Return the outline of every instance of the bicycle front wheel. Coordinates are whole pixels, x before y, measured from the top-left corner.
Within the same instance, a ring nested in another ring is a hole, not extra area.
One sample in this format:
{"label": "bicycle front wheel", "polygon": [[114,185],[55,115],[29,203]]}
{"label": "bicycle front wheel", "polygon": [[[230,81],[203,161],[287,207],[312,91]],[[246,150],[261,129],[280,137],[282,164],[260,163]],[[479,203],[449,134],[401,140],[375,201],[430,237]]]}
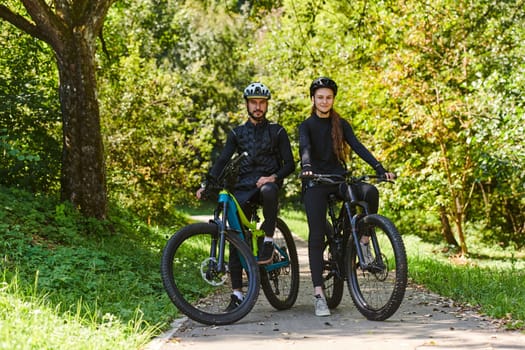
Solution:
{"label": "bicycle front wheel", "polygon": [[[345,264],[348,273],[347,280],[349,290],[353,301],[358,310],[369,320],[381,321],[389,318],[397,311],[404,297],[407,283],[407,262],[405,248],[401,237],[393,223],[385,217],[375,214],[371,214],[362,219],[366,227],[367,232],[371,232],[370,248],[373,259],[369,264],[360,264],[354,241],[349,239]],[[373,247],[376,242],[379,247],[380,255]]]}
{"label": "bicycle front wheel", "polygon": [[[245,242],[240,239],[237,233],[229,232],[225,235],[224,262],[221,267],[215,257],[219,255],[219,247],[216,243],[219,236],[218,225],[211,223],[195,223],[187,226],[176,232],[169,240],[164,248],[161,263],[161,275],[164,286],[170,299],[179,310],[190,318],[201,323],[211,325],[222,325],[234,323],[248,314],[255,305],[260,290],[260,279],[259,268],[251,252]],[[242,275],[244,298],[241,304],[232,309],[228,308],[231,301],[232,287],[232,276],[228,262],[230,261],[230,246],[235,247],[240,258],[243,263]]]}
{"label": "bicycle front wheel", "polygon": [[261,285],[264,293],[270,304],[278,310],[291,309],[297,298],[299,286],[299,266],[297,252],[293,237],[287,225],[282,219],[278,218],[273,236],[275,248],[272,263],[261,267]]}

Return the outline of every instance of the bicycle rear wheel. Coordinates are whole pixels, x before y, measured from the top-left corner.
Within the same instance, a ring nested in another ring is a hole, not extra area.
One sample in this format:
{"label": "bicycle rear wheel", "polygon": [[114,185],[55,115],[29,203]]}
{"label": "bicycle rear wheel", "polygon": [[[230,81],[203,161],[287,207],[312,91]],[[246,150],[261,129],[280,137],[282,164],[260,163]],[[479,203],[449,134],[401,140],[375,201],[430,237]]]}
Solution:
{"label": "bicycle rear wheel", "polygon": [[[164,248],[161,263],[161,275],[164,286],[171,300],[179,310],[190,318],[201,323],[211,325],[222,325],[234,323],[248,314],[255,304],[259,293],[260,285],[259,268],[249,248],[239,237],[236,232],[227,232],[226,237],[224,266],[220,267],[216,260],[211,258],[212,241],[219,236],[217,225],[212,223],[199,223],[189,225],[176,232],[169,240]],[[225,311],[231,300],[232,289],[230,272],[228,265],[230,251],[229,246],[235,247],[245,266],[243,270],[243,290],[245,297],[239,306],[230,311]],[[216,244],[214,257],[218,255],[218,248]]]}
{"label": "bicycle rear wheel", "polygon": [[[331,250],[336,248],[325,242],[325,247],[323,251],[323,287],[327,304],[330,309],[334,309],[341,303],[344,290],[344,277],[336,258],[337,253]],[[326,228],[333,231],[332,225],[328,223]],[[333,232],[331,236],[334,236]]]}
{"label": "bicycle rear wheel", "polygon": [[[374,261],[364,268],[361,267],[357,256],[355,243],[351,239],[348,243],[345,265],[348,273],[347,280],[349,290],[353,301],[358,310],[369,320],[381,321],[389,318],[397,311],[404,297],[407,283],[407,262],[405,248],[401,237],[394,225],[388,218],[373,213],[363,218],[367,230],[375,232],[371,237],[370,246]],[[379,246],[381,253],[380,259],[372,247],[374,239]]]}
{"label": "bicycle rear wheel", "polygon": [[290,231],[286,224],[282,219],[278,218],[273,238],[275,247],[273,261],[269,264],[261,267],[261,285],[264,293],[270,304],[278,310],[291,309],[297,298],[299,286],[299,266],[297,252],[294,240]]}

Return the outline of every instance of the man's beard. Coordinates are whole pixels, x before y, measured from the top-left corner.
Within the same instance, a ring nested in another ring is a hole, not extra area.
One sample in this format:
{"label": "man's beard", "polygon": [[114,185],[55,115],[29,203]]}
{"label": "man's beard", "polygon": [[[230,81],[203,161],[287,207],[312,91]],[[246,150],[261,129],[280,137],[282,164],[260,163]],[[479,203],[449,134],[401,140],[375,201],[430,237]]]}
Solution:
{"label": "man's beard", "polygon": [[248,111],[249,116],[253,119],[257,121],[259,121],[265,118],[266,113],[265,111],[262,115],[258,116],[255,116],[253,112]]}

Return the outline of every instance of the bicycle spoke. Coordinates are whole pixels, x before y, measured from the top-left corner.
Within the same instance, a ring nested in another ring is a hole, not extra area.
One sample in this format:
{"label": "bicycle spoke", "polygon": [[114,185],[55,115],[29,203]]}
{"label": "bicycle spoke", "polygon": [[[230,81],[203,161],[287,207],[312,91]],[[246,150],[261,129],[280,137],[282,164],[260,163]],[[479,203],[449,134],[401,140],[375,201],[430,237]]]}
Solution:
{"label": "bicycle spoke", "polygon": [[278,219],[277,225],[273,236],[275,248],[273,259],[271,263],[262,268],[261,273],[261,281],[263,292],[272,306],[279,310],[287,309],[293,306],[297,297],[299,284],[299,268],[296,248],[291,233],[286,225],[282,220]]}
{"label": "bicycle spoke", "polygon": [[[201,311],[209,313],[219,313],[224,311],[230,302],[230,297],[232,290],[230,274],[226,269],[227,265],[223,267],[223,272],[218,272],[218,267],[215,262],[209,260],[209,253],[206,248],[210,246],[210,236],[205,234],[192,236],[181,243],[175,253],[173,261],[173,278],[182,298],[192,303],[195,308]],[[226,253],[225,262],[229,261],[229,249],[226,249]],[[202,264],[209,267],[203,269],[204,275],[201,271]],[[195,303],[190,301],[195,299]]]}
{"label": "bicycle spoke", "polygon": [[[396,273],[395,268],[389,268],[388,261],[385,256],[383,267],[375,267],[373,262],[366,270],[359,268],[356,273],[359,287],[362,296],[369,308],[377,310],[387,304],[395,288],[396,280]],[[383,243],[381,247],[386,246]]]}
{"label": "bicycle spoke", "polygon": [[326,300],[328,305],[331,309],[335,308],[339,305],[342,300],[344,288],[344,282],[343,277],[330,251],[330,247],[327,246],[323,253],[323,258],[324,264],[323,271],[324,289]]}
{"label": "bicycle spoke", "polygon": [[[356,251],[356,247],[352,240],[349,244],[349,254],[346,265],[349,269],[348,278],[348,287],[355,305],[364,316],[372,320],[384,320],[391,316],[398,308],[404,296],[407,280],[407,270],[405,249],[400,236],[392,223],[384,217],[374,214],[367,219],[375,232],[372,236],[369,244],[371,257],[367,258],[368,264],[361,264]],[[374,246],[379,246],[380,256],[375,250]]]}
{"label": "bicycle spoke", "polygon": [[[163,252],[161,267],[161,272],[165,288],[174,304],[187,316],[199,322],[207,324],[230,324],[245,316],[253,307],[258,296],[260,279],[259,278],[258,267],[249,249],[233,232],[226,234],[226,242],[224,262],[219,264],[215,257],[210,257],[210,248],[212,244],[212,237],[216,235],[216,226],[212,224],[194,224],[186,227],[177,232],[168,242]],[[242,278],[239,283],[242,287],[245,297],[242,303],[233,309],[227,309],[231,301],[233,272],[242,270]],[[230,247],[235,247],[235,251],[230,251]],[[242,268],[239,260],[243,261]],[[231,263],[238,260],[238,264]]]}

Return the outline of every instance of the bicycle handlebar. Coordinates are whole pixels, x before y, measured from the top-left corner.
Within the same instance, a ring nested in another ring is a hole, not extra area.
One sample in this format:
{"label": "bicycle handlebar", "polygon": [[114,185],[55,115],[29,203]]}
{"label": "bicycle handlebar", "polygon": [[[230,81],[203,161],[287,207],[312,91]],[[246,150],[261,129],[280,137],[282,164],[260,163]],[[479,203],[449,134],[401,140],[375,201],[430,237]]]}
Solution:
{"label": "bicycle handlebar", "polygon": [[241,153],[237,154],[230,159],[224,167],[221,173],[218,178],[218,182],[221,183],[231,175],[236,172],[236,170],[239,164],[242,159],[248,156],[248,154],[246,151]]}
{"label": "bicycle handlebar", "polygon": [[[363,175],[355,177],[348,174],[340,175],[342,174],[317,174],[305,175],[301,174],[300,179],[311,180],[315,182],[327,184],[339,184],[347,182],[352,183],[366,182],[373,179],[377,180],[377,182],[385,182],[394,183],[394,181],[389,179],[384,175]],[[397,175],[393,178],[396,179]]]}
{"label": "bicycle handlebar", "polygon": [[223,169],[217,178],[214,178],[208,175],[205,182],[201,186],[204,190],[203,194],[203,198],[208,198],[213,197],[213,193],[217,192],[218,193],[221,188],[231,187],[235,181],[238,168],[240,161],[244,158],[249,156],[247,151],[234,155],[225,165]]}
{"label": "bicycle handlebar", "polygon": [[248,152],[245,151],[245,152],[240,153],[234,156],[226,166],[235,166],[239,163],[241,159],[248,156]]}

